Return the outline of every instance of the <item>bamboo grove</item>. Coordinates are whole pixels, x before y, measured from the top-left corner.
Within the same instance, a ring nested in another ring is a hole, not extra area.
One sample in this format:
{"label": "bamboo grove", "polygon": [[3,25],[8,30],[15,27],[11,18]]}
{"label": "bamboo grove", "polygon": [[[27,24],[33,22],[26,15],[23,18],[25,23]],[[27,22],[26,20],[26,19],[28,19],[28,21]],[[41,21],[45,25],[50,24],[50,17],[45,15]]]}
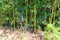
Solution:
{"label": "bamboo grove", "polygon": [[33,31],[36,32],[38,28],[39,29],[40,29],[42,24],[47,25],[47,24],[51,24],[55,26],[59,26],[60,24],[60,17],[59,19],[60,15],[59,17],[60,13],[60,0],[0,0],[0,24],[2,27],[2,24],[8,26],[9,27],[13,27],[13,28],[17,27],[19,30],[20,26],[26,26],[26,28],[31,27],[35,30]]}

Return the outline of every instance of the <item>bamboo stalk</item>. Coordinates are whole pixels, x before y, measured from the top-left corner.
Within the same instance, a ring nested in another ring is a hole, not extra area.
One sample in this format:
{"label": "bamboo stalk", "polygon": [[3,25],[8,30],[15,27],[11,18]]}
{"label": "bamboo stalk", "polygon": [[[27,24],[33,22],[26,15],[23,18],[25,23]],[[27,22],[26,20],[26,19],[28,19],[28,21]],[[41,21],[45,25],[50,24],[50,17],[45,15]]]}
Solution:
{"label": "bamboo stalk", "polygon": [[27,5],[26,14],[26,26],[27,28],[28,20],[28,0],[25,0],[25,5]]}
{"label": "bamboo stalk", "polygon": [[36,29],[36,3],[34,6],[34,32],[38,31]]}
{"label": "bamboo stalk", "polygon": [[[30,21],[32,17],[31,9],[30,10]],[[30,4],[31,4],[31,0],[30,0]]]}
{"label": "bamboo stalk", "polygon": [[53,24],[55,24],[56,19],[55,21],[56,11],[56,0],[55,1],[53,5],[52,12],[54,18],[53,19]]}
{"label": "bamboo stalk", "polygon": [[27,16],[28,11],[26,9],[26,25],[27,27],[28,19],[28,14]]}
{"label": "bamboo stalk", "polygon": [[15,19],[14,15],[15,11],[14,6],[15,8],[14,3],[13,1],[13,20],[11,21],[14,21],[13,26],[15,31]]}

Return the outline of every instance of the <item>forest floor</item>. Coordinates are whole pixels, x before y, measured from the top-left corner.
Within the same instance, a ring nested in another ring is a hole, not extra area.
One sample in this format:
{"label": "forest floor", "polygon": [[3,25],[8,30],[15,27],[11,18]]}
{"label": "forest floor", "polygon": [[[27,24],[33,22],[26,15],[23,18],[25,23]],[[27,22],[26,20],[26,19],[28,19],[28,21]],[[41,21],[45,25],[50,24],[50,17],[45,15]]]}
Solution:
{"label": "forest floor", "polygon": [[16,29],[14,30],[10,29],[0,28],[0,40],[44,40],[43,33],[42,31],[36,33],[32,33],[28,31],[24,32],[20,32],[22,31]]}

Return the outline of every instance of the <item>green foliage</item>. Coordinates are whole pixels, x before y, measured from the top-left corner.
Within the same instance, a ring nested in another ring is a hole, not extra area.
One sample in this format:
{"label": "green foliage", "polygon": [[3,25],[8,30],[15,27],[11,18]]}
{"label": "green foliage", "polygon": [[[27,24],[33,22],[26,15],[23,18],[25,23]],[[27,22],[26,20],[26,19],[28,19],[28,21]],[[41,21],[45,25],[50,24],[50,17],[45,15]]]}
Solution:
{"label": "green foliage", "polygon": [[[59,33],[59,29],[60,29],[60,0],[0,0],[0,25],[4,24],[4,23],[6,24],[7,23],[8,27],[11,27],[12,26],[12,27],[16,27],[17,26],[17,27],[20,27],[21,25],[27,26],[27,28],[30,27],[34,28],[35,31],[38,29],[38,30],[41,30],[41,28],[42,26],[40,26],[42,24],[46,25],[46,26],[44,26],[45,27],[45,31],[48,32],[47,34],[45,34],[47,36],[47,39],[46,40],[50,40],[50,38],[47,35],[48,35],[49,32],[51,32],[52,29],[53,33],[55,33],[56,32],[56,34],[54,34],[55,37],[54,40],[58,40],[58,39],[55,39],[57,37],[58,34],[57,33]],[[57,29],[55,30],[55,29]],[[58,30],[56,31],[56,30]],[[18,25],[18,26],[17,25]],[[57,35],[56,34],[57,34]]]}

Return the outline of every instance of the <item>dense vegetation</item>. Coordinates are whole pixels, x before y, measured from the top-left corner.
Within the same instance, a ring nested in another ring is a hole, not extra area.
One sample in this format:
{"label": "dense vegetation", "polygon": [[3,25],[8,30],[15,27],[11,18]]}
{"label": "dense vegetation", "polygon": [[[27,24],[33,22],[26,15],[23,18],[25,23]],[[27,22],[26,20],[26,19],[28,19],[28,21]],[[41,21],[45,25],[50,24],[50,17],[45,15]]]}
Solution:
{"label": "dense vegetation", "polygon": [[33,28],[33,31],[36,32],[38,31],[36,30],[43,30],[45,35],[46,35],[46,40],[50,40],[49,36],[48,35],[49,33],[53,33],[54,35],[54,36],[53,40],[58,40],[58,39],[60,35],[60,0],[0,0],[0,26],[3,26],[1,25],[6,26],[9,28],[12,28],[10,27],[14,28],[18,28],[19,30],[19,28],[25,26],[27,30],[28,27],[29,28]]}

